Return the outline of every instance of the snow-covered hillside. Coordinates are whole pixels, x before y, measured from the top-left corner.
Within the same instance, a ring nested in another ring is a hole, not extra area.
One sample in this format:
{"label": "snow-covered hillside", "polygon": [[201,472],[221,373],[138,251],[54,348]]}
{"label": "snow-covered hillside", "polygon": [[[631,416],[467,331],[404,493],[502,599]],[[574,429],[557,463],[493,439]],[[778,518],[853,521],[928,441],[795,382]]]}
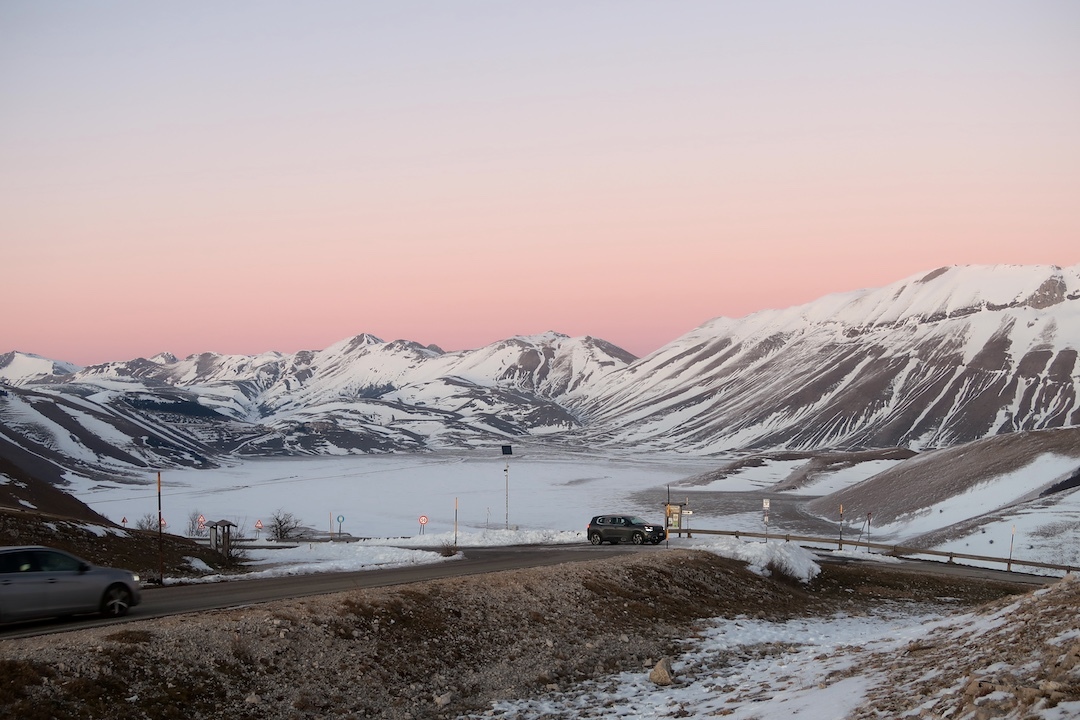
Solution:
{"label": "snow-covered hillside", "polygon": [[622,440],[667,449],[696,450],[900,446],[917,449],[946,446],[999,433],[1080,424],[1078,351],[1080,347],[1080,266],[992,266],[943,268],[878,289],[829,296],[803,306],[760,312],[742,319],[717,318],[605,381],[597,391],[589,419],[599,427],[618,422]]}

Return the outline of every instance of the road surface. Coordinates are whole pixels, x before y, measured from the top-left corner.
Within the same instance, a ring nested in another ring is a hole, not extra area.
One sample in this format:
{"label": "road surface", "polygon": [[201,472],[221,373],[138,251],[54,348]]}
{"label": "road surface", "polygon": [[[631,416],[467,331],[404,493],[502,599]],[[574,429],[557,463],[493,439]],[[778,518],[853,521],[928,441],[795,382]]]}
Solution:
{"label": "road surface", "polygon": [[[314,595],[419,582],[430,580],[599,559],[629,552],[665,552],[667,543],[657,546],[609,545],[529,546],[465,549],[463,559],[418,566],[333,573],[323,573],[211,583],[147,588],[143,594],[143,601],[124,618],[106,619],[94,616],[23,623],[0,627],[0,640],[77,630],[179,614],[229,608]],[[958,577],[1039,585],[1050,583],[1058,579],[948,563],[906,560],[900,563],[875,563],[876,568],[898,572],[939,573]],[[826,551],[817,555],[822,562],[864,562],[850,557],[832,558]]]}

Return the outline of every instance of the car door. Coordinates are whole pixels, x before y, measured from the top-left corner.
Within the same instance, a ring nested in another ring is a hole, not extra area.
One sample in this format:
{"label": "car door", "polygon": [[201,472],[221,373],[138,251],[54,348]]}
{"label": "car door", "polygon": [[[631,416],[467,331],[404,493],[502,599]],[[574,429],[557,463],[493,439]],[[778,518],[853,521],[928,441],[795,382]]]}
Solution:
{"label": "car door", "polygon": [[622,517],[614,517],[612,521],[616,537],[618,538],[620,543],[629,540],[629,530],[626,518]]}
{"label": "car door", "polygon": [[100,594],[93,575],[89,573],[86,564],[77,558],[62,552],[51,550],[34,550],[34,554],[43,579],[42,608],[47,615],[59,615],[71,613],[88,612],[96,610]]}
{"label": "car door", "polygon": [[0,553],[0,621],[5,622],[36,617],[41,613],[41,599],[44,592],[44,581],[34,562],[31,550],[20,550]]}

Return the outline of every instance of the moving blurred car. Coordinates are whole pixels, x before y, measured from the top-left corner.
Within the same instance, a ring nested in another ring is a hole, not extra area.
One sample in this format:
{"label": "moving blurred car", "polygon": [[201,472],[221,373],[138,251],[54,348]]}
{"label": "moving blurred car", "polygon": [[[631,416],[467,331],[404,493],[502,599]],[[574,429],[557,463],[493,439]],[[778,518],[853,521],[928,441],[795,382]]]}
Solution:
{"label": "moving blurred car", "polygon": [[666,538],[666,532],[662,524],[649,523],[636,515],[604,515],[593,517],[587,528],[587,536],[593,545],[599,545],[606,541],[612,544],[616,544],[622,541],[628,541],[638,545],[646,543],[658,544]]}
{"label": "moving blurred car", "polygon": [[141,601],[141,588],[138,575],[126,570],[95,566],[66,552],[41,546],[0,547],[0,623],[97,612],[107,617],[121,617]]}

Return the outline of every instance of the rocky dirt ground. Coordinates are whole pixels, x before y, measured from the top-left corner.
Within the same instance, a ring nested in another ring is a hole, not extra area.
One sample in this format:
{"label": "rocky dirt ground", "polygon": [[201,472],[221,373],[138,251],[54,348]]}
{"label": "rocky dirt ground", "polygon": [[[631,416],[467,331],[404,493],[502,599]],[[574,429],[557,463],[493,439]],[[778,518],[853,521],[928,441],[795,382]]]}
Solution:
{"label": "rocky dirt ground", "polygon": [[[865,710],[856,713],[854,720],[901,716],[909,718],[962,718],[969,720],[1010,717],[1040,717],[1034,713],[1049,710],[1064,702],[1076,703],[1080,698],[1080,578],[1071,575],[1052,586],[982,606],[977,613],[908,644],[900,655],[868,657],[859,667],[859,672],[881,673],[884,679],[869,695]],[[1078,716],[1075,710],[1059,715],[1063,718]]]}
{"label": "rocky dirt ground", "polygon": [[[621,556],[596,561],[339,594],[0,642],[0,717],[73,719],[80,718],[383,718],[394,720],[453,717],[485,711],[493,700],[531,696],[622,670],[648,672],[708,618],[745,615],[778,620],[839,612],[860,614],[881,603],[897,602],[936,606],[947,596],[952,612],[1028,591],[1020,586],[891,572],[870,566],[829,566],[808,586],[780,577],[765,578],[747,571],[741,564],[705,552],[675,551]],[[916,647],[912,657],[936,657]]]}

